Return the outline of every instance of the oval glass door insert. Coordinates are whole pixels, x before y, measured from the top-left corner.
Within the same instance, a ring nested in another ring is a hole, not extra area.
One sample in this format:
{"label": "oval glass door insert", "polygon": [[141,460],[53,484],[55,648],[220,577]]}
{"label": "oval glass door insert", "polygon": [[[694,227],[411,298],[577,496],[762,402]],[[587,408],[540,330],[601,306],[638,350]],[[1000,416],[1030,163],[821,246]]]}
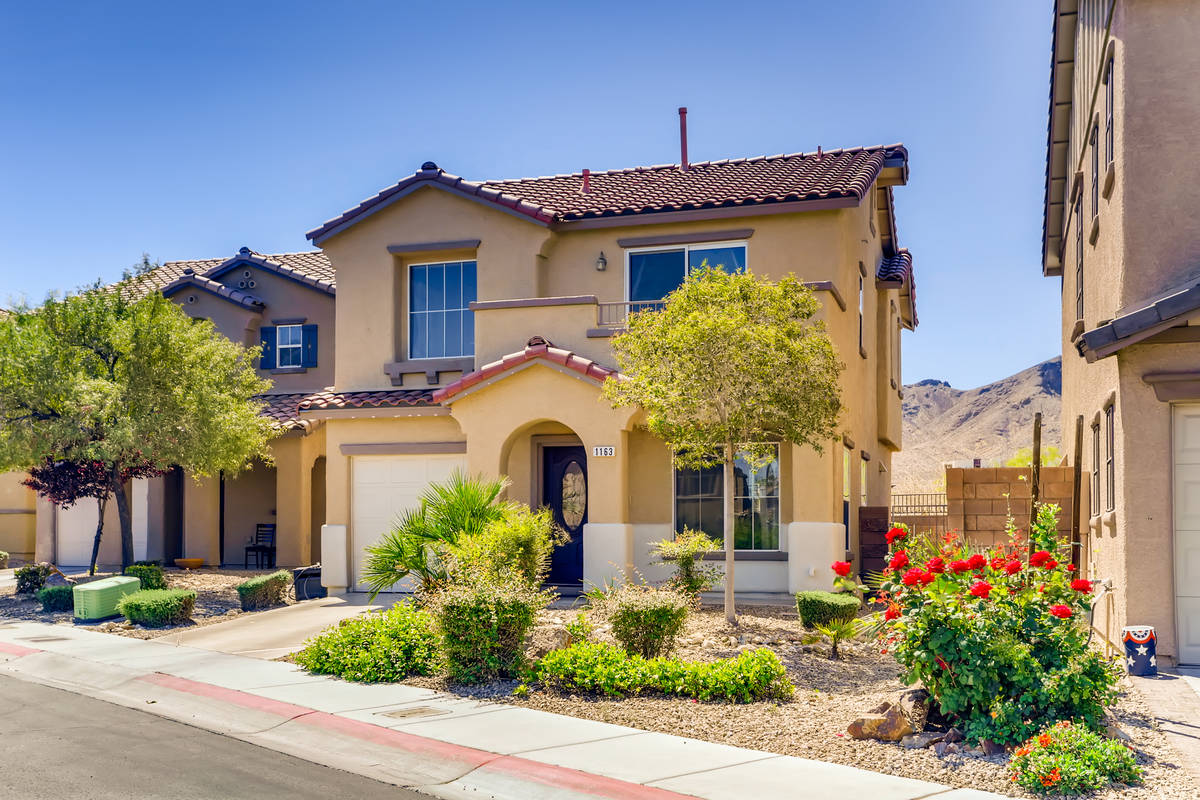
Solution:
{"label": "oval glass door insert", "polygon": [[577,461],[571,461],[564,470],[562,481],[561,508],[564,523],[568,528],[575,529],[581,525],[586,511],[587,497],[586,477],[582,467]]}

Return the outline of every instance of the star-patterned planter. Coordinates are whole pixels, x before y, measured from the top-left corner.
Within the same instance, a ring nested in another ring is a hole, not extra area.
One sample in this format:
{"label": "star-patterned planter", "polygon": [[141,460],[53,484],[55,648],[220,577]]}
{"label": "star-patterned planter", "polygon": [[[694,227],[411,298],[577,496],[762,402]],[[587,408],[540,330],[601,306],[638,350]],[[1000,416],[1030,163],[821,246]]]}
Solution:
{"label": "star-patterned planter", "polygon": [[1156,637],[1154,628],[1149,626],[1132,626],[1123,628],[1123,639],[1126,653],[1125,660],[1128,673],[1134,676],[1152,677],[1157,675],[1156,648]]}

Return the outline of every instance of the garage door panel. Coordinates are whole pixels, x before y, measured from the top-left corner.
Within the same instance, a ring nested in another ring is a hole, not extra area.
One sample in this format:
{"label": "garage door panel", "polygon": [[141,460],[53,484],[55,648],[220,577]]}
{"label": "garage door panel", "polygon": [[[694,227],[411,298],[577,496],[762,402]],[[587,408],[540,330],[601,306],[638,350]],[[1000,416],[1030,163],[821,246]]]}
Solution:
{"label": "garage door panel", "polygon": [[1180,662],[1187,664],[1200,664],[1200,405],[1176,405],[1173,410],[1173,462],[1174,547],[1176,627],[1178,636]]}
{"label": "garage door panel", "polygon": [[355,573],[356,589],[365,589],[361,582],[366,547],[376,543],[389,530],[400,515],[419,504],[420,497],[430,483],[444,481],[456,470],[465,470],[465,455],[459,454],[439,455],[379,456],[354,456],[352,463],[352,563]]}

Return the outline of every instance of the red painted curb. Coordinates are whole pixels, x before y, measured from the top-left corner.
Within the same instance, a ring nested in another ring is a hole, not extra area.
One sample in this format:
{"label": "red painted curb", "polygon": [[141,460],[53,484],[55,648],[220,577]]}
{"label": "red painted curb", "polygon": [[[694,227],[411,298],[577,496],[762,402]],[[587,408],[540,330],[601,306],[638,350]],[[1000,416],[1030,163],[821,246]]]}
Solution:
{"label": "red painted curb", "polygon": [[32,648],[0,641],[0,652],[21,657],[38,653],[45,652],[37,648]]}
{"label": "red painted curb", "polygon": [[476,769],[480,768],[510,775],[542,784],[613,800],[695,800],[693,796],[513,756],[506,756],[383,727],[240,691],[155,672],[138,679],[165,688],[218,700],[290,719],[297,723],[318,727],[364,741],[420,755],[455,761]]}

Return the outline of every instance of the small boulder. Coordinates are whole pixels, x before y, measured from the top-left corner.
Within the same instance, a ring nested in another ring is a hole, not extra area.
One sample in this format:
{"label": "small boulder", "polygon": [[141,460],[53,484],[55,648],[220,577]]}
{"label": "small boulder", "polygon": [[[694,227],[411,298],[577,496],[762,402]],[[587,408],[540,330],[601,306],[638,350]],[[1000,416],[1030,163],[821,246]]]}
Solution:
{"label": "small boulder", "polygon": [[940,759],[950,755],[958,755],[961,751],[959,744],[943,741],[934,745],[934,752]]}
{"label": "small boulder", "polygon": [[875,712],[867,714],[853,721],[848,727],[847,731],[853,739],[873,739],[881,741],[898,741],[915,732],[908,720],[898,707],[889,702],[877,707]]}
{"label": "small boulder", "polygon": [[985,739],[980,742],[980,746],[984,755],[990,757],[1005,755],[1007,751],[1005,746],[993,740]]}
{"label": "small boulder", "polygon": [[926,689],[908,689],[901,694],[898,703],[900,709],[908,719],[914,730],[919,731],[923,730],[929,715],[930,697]]}
{"label": "small boulder", "polygon": [[923,749],[929,747],[942,741],[944,737],[944,733],[938,732],[924,732],[920,733],[916,733],[905,736],[900,740],[900,744],[907,749]]}
{"label": "small boulder", "polygon": [[68,586],[72,586],[76,585],[76,581],[66,576],[59,570],[56,567],[50,566],[50,572],[45,581],[44,586],[49,587]]}
{"label": "small boulder", "polygon": [[1106,737],[1118,741],[1127,743],[1132,741],[1132,737],[1125,731],[1121,727],[1116,721],[1109,719],[1105,723],[1104,732]]}
{"label": "small boulder", "polygon": [[965,740],[965,736],[962,731],[955,727],[951,727],[943,739],[948,743],[957,743]]}

